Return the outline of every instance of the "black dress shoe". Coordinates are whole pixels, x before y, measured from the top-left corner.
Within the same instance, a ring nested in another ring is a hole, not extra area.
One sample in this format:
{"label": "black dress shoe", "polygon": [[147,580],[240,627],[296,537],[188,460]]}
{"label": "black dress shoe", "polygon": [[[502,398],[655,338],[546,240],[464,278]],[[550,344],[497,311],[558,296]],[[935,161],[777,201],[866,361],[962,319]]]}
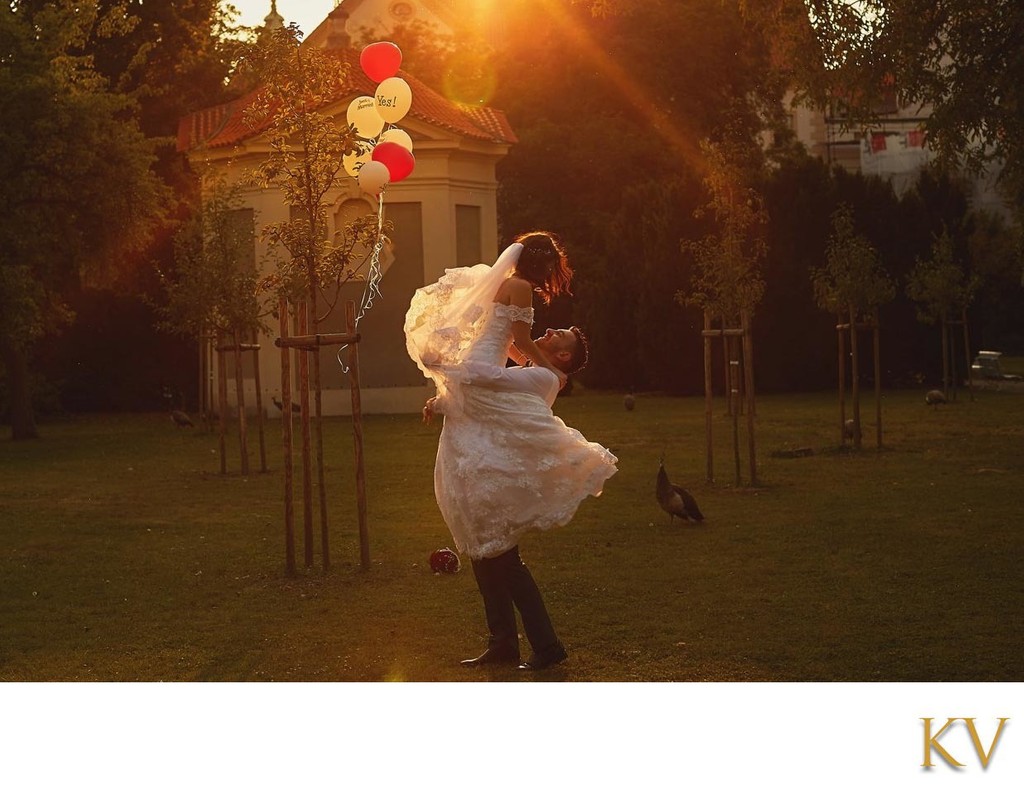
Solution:
{"label": "black dress shoe", "polygon": [[460,664],[466,667],[475,667],[486,664],[518,664],[521,657],[518,649],[511,647],[499,647],[489,647],[478,657],[462,660]]}
{"label": "black dress shoe", "polygon": [[518,670],[526,672],[540,671],[554,665],[566,660],[568,655],[563,646],[559,644],[555,647],[548,650],[542,653],[533,653],[528,660],[518,665]]}

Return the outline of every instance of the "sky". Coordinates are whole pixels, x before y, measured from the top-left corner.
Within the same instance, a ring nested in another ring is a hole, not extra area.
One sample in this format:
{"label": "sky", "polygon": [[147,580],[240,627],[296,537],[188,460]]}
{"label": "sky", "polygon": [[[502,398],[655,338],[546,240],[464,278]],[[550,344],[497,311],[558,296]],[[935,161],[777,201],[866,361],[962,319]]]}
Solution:
{"label": "sky", "polygon": [[[335,0],[277,0],[277,10],[287,23],[297,22],[304,35],[308,35],[323,21],[335,6]],[[242,14],[238,20],[241,24],[254,26],[262,24],[271,7],[271,0],[228,0]]]}

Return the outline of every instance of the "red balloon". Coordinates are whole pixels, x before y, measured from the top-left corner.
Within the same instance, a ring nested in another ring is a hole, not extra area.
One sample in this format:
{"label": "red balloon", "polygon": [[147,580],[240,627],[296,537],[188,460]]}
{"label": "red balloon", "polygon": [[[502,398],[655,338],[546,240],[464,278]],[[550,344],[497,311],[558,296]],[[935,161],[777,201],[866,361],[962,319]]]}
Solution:
{"label": "red balloon", "polygon": [[360,53],[360,64],[365,74],[372,80],[378,83],[388,78],[395,76],[402,62],[402,53],[398,46],[390,42],[379,42],[366,46]]}
{"label": "red balloon", "polygon": [[384,142],[377,145],[372,152],[372,160],[383,163],[388,169],[392,182],[398,182],[410,175],[415,166],[415,158],[409,150],[397,143],[391,142]]}

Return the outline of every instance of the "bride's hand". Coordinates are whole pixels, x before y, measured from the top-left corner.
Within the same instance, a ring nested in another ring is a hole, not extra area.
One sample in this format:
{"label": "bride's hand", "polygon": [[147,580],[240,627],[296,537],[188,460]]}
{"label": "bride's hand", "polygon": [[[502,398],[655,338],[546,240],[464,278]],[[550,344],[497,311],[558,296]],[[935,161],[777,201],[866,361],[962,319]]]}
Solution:
{"label": "bride's hand", "polygon": [[422,412],[422,422],[425,424],[431,424],[434,414],[434,404],[437,398],[435,397],[428,400],[424,406]]}

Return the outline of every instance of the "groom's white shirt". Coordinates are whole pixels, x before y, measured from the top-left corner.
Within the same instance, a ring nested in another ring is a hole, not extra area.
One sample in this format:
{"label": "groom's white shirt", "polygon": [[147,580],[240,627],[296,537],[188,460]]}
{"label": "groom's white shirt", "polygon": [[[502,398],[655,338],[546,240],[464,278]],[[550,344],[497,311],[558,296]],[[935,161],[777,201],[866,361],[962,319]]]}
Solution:
{"label": "groom's white shirt", "polygon": [[[450,366],[437,367],[450,378],[465,384],[502,392],[507,392],[531,394],[541,398],[550,408],[553,404],[559,392],[559,379],[551,370],[540,366],[520,367],[501,367],[489,363],[476,361],[468,361],[454,367]],[[441,406],[435,410],[444,415],[443,401],[439,400]]]}

